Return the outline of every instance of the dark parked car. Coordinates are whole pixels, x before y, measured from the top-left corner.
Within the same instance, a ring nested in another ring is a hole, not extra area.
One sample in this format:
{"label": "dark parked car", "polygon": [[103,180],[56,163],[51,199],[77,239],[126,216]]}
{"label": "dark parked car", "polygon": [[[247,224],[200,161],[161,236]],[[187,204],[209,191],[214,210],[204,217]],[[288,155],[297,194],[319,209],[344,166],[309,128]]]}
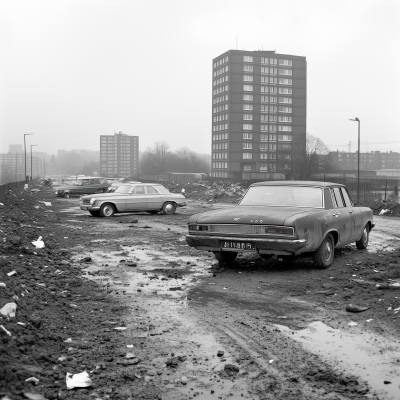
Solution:
{"label": "dark parked car", "polygon": [[239,252],[256,252],[265,258],[275,255],[282,257],[296,256],[301,254],[312,255],[316,265],[321,268],[327,268],[333,263],[334,249],[355,242],[358,249],[365,249],[368,244],[370,231],[374,227],[372,210],[367,207],[355,207],[345,186],[336,183],[299,181],[276,181],[274,182],[263,182],[252,184],[236,207],[229,209],[211,211],[191,216],[188,223],[189,233],[186,237],[187,244],[200,250],[212,251],[219,261],[229,263],[234,261]]}
{"label": "dark parked car", "polygon": [[59,186],[56,190],[56,195],[60,197],[69,197],[73,195],[81,195],[95,193],[105,193],[110,185],[104,178],[98,177],[87,177],[78,178],[70,182],[66,185]]}
{"label": "dark parked car", "polygon": [[145,211],[156,214],[161,211],[165,214],[174,214],[177,207],[181,207],[186,206],[186,200],[184,196],[180,194],[175,194],[170,192],[163,186],[159,184],[143,183],[136,183],[134,184],[123,184],[116,189],[114,193],[107,193],[88,196],[83,196],[80,200],[80,209],[89,211],[91,215],[96,216],[110,217],[117,213],[140,211]]}

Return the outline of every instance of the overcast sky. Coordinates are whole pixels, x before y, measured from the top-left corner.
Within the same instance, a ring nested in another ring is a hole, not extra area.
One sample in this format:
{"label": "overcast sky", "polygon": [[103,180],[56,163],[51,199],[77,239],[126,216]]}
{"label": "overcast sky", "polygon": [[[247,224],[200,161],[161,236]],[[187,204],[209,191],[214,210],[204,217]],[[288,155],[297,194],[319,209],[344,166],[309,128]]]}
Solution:
{"label": "overcast sky", "polygon": [[201,153],[211,153],[212,59],[225,51],[237,48],[247,50],[275,50],[279,53],[306,56],[308,65],[308,96],[307,131],[323,140],[334,150],[347,149],[350,141],[355,152],[357,141],[357,124],[347,119],[358,117],[361,121],[361,150],[367,150],[400,151],[400,120],[399,116],[400,68],[400,2],[396,0],[272,1],[266,0],[226,1],[156,0],[152,1],[94,0],[28,0],[0,0],[0,83],[0,152],[7,152],[10,143],[23,143],[23,133],[35,132],[33,136],[27,137],[29,144],[38,144],[37,150],[52,153],[60,149],[86,149],[99,150],[99,135],[117,131],[140,136],[140,149],[144,150],[156,141],[165,140],[174,149],[185,146]]}

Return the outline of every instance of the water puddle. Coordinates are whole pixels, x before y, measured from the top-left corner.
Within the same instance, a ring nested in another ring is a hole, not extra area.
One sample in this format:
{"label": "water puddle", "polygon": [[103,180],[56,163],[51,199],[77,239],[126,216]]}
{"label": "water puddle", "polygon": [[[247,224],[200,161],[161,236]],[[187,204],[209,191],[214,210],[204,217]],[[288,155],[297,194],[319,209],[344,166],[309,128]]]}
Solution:
{"label": "water puddle", "polygon": [[[390,340],[379,335],[360,331],[353,334],[349,332],[332,328],[318,321],[309,324],[307,328],[297,331],[293,334],[291,329],[286,326],[275,324],[286,336],[303,344],[305,348],[331,363],[333,367],[343,367],[353,374],[358,376],[369,384],[371,389],[386,399],[398,399],[400,391],[400,341],[396,339]],[[384,384],[385,380],[391,383]]]}

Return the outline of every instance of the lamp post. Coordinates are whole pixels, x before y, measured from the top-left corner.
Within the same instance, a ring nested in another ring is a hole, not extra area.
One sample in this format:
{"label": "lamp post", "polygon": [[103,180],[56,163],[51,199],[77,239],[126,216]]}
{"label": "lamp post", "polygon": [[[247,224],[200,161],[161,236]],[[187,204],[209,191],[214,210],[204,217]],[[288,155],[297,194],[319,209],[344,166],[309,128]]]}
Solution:
{"label": "lamp post", "polygon": [[356,117],[355,119],[351,119],[349,120],[358,122],[358,155],[357,160],[358,164],[357,183],[357,201],[359,204],[360,196],[360,119]]}
{"label": "lamp post", "polygon": [[33,177],[32,174],[32,147],[37,146],[37,144],[33,144],[35,145],[30,145],[31,147],[31,172],[30,179],[31,181]]}
{"label": "lamp post", "polygon": [[28,135],[32,135],[34,133],[27,133],[29,134],[24,134],[24,153],[25,157],[24,161],[25,169],[25,173],[24,178],[25,182],[27,181],[26,168],[26,141],[25,137]]}

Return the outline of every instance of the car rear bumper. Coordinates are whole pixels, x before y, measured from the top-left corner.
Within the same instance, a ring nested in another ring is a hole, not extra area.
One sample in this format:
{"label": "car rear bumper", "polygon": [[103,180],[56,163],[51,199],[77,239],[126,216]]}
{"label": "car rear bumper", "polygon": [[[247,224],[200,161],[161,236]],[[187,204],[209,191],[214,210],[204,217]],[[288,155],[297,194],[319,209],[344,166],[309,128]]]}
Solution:
{"label": "car rear bumper", "polygon": [[[254,251],[260,254],[293,255],[298,255],[306,251],[307,242],[303,239],[298,240],[257,238],[237,237],[210,236],[192,235],[186,235],[186,241],[190,247],[194,247],[199,250],[216,251],[226,251],[243,252]],[[254,244],[254,248],[250,250],[243,248],[226,248],[221,246],[224,241],[228,242],[247,243]]]}

